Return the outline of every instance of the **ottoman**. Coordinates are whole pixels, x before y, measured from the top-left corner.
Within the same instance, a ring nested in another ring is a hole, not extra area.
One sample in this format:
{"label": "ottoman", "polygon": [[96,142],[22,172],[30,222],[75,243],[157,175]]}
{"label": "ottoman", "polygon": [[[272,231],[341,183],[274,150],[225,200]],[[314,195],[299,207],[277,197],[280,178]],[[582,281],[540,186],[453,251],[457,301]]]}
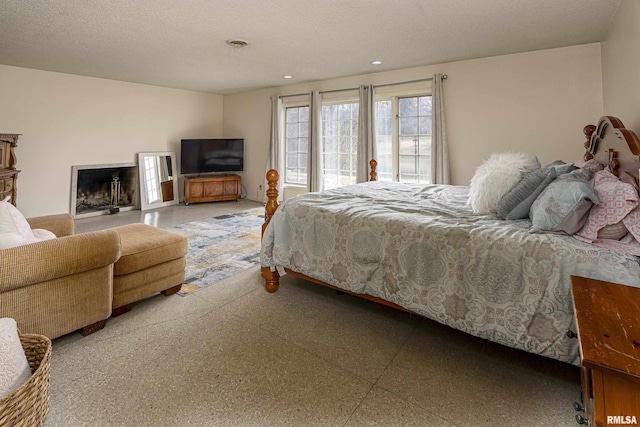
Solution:
{"label": "ottoman", "polygon": [[133,303],[144,298],[161,291],[164,295],[170,295],[179,291],[185,276],[186,257],[188,244],[187,237],[152,226],[140,223],[136,223],[112,228],[120,234],[121,244],[121,256],[114,266],[112,316],[116,316],[131,310]]}

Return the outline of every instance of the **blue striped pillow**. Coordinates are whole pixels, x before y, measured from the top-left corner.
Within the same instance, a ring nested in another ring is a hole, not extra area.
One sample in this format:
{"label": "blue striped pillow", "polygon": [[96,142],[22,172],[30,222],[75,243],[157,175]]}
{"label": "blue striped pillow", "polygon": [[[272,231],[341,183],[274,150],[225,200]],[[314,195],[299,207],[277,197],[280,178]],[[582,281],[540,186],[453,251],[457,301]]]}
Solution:
{"label": "blue striped pillow", "polygon": [[556,168],[552,166],[548,166],[524,174],[521,180],[502,197],[497,208],[497,216],[502,219],[512,220],[528,218],[530,209],[532,205],[538,196],[557,176]]}

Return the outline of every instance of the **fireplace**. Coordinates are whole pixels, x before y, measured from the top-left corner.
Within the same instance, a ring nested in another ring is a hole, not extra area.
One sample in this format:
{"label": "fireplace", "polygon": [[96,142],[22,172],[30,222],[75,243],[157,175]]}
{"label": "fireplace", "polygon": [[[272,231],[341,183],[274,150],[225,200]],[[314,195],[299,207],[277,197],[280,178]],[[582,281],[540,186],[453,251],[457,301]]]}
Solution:
{"label": "fireplace", "polygon": [[71,202],[70,211],[74,217],[79,218],[101,215],[136,209],[138,204],[138,172],[136,163],[72,166]]}

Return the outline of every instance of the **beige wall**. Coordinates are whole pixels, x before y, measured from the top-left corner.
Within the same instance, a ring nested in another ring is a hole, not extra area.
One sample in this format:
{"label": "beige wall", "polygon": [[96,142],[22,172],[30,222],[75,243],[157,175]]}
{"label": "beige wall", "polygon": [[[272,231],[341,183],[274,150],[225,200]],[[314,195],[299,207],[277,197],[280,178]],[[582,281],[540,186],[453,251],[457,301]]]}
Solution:
{"label": "beige wall", "polygon": [[619,117],[626,126],[640,135],[640,0],[622,0],[615,17],[608,36],[602,46],[603,94],[605,114]]}
{"label": "beige wall", "polygon": [[445,83],[445,101],[450,147],[452,180],[454,184],[467,184],[479,164],[493,152],[511,150],[524,151],[537,155],[543,163],[558,159],[573,161],[582,158],[582,129],[586,124],[595,123],[602,114],[602,84],[600,44],[592,44],[502,56],[371,74],[304,84],[293,85],[224,96],[224,135],[244,137],[247,152],[243,181],[250,199],[262,200],[262,195],[257,189],[263,182],[265,162],[268,151],[270,127],[270,95],[275,94],[295,94],[316,89],[323,90],[356,87],[360,84],[383,84],[429,77],[435,73],[447,74],[449,78]]}
{"label": "beige wall", "polygon": [[27,216],[65,212],[70,211],[71,166],[78,165],[121,163],[137,161],[136,153],[146,151],[179,151],[179,139],[189,137],[216,137],[222,135],[223,97],[219,95],[179,90],[0,65],[0,91],[4,99],[0,106],[0,132],[22,133],[16,152],[20,173],[18,181],[18,207]]}
{"label": "beige wall", "polygon": [[537,154],[543,163],[559,158],[571,161],[582,156],[582,127],[597,120],[603,113],[600,43],[443,64],[279,87],[224,96],[13,67],[0,66],[0,89],[5,97],[0,109],[0,131],[21,133],[17,154],[20,169],[18,206],[28,216],[69,211],[71,165],[79,165],[133,162],[140,151],[179,151],[179,139],[187,137],[245,137],[245,170],[242,181],[249,199],[263,200],[258,186],[263,184],[265,164],[269,144],[270,96],[277,93],[284,95],[303,92],[356,87],[360,84],[382,84],[422,78],[445,72],[449,77],[445,84],[445,98],[450,145],[452,178],[454,184],[466,184],[481,161],[494,151],[517,150]]}

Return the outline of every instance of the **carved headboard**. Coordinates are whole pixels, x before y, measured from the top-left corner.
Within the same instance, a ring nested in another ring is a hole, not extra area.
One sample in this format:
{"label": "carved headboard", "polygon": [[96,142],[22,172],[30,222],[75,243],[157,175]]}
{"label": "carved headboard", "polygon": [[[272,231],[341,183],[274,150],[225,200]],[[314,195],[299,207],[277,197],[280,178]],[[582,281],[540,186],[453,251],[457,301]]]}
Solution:
{"label": "carved headboard", "polygon": [[587,125],[584,129],[584,133],[587,139],[584,146],[587,151],[584,156],[584,160],[595,158],[604,165],[608,165],[614,173],[624,181],[633,181],[638,186],[638,176],[640,165],[640,140],[634,132],[625,128],[623,124],[618,118],[611,116],[602,116],[598,122],[597,126],[591,125]]}

